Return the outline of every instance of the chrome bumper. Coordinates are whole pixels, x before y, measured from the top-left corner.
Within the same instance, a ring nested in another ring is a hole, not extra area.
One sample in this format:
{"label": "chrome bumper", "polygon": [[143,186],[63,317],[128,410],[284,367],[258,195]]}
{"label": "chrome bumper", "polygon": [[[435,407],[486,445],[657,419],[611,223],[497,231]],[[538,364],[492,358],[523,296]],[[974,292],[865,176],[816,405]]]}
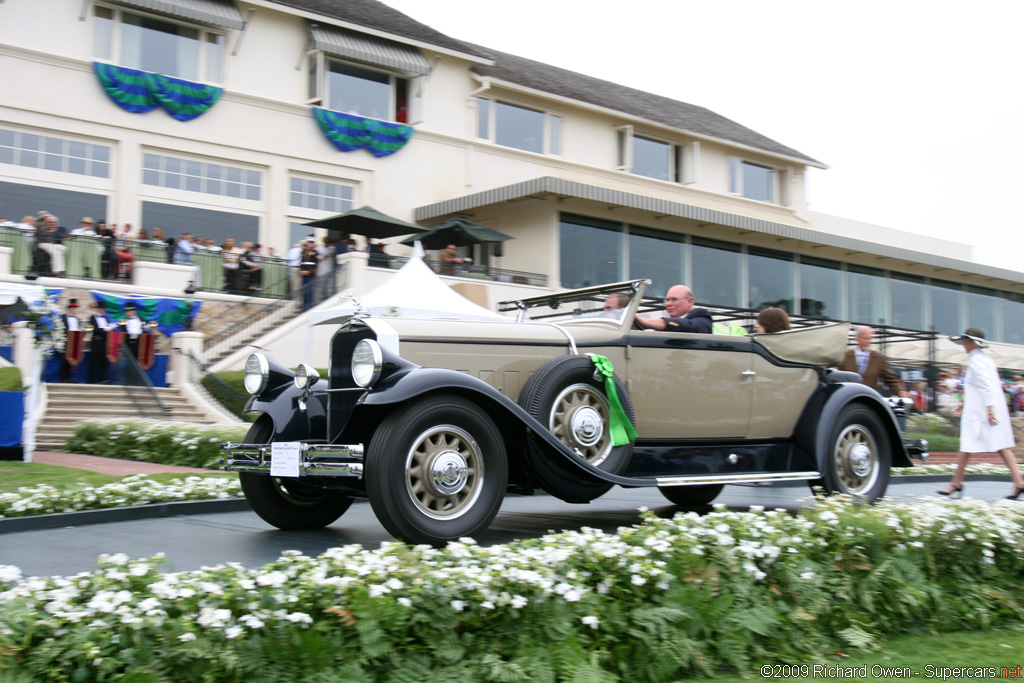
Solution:
{"label": "chrome bumper", "polygon": [[[299,476],[363,477],[363,448],[362,444],[346,445],[306,443],[299,443],[300,451]],[[270,473],[272,461],[271,444],[245,444],[225,443],[220,447],[226,451],[223,468],[228,471]]]}

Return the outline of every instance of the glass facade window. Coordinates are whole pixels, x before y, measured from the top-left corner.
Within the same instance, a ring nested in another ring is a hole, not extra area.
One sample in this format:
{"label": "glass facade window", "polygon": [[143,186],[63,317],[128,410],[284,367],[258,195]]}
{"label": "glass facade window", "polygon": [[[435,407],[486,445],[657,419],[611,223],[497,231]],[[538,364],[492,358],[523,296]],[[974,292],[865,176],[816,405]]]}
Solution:
{"label": "glass facade window", "polygon": [[776,202],[776,171],[772,168],[734,158],[730,162],[730,191],[749,199],[772,203]]}
{"label": "glass facade window", "polygon": [[843,306],[843,275],[841,263],[802,255],[799,266],[800,280],[800,313],[803,315],[836,319],[844,319]]}
{"label": "glass facade window", "polygon": [[194,81],[222,82],[225,46],[224,34],[152,16],[97,5],[94,10],[93,21],[93,53],[96,59],[116,62],[123,66]]}
{"label": "glass facade window", "polygon": [[149,153],[143,153],[143,183],[148,185],[257,201],[261,200],[262,172],[214,163],[189,160]]}
{"label": "glass facade window", "polygon": [[931,302],[931,324],[935,332],[944,335],[952,335],[961,334],[965,328],[963,317],[964,301],[964,293],[960,284],[932,280],[929,291]]}
{"label": "glass facade window", "polygon": [[175,238],[182,233],[186,232],[215,240],[215,244],[223,244],[227,237],[233,237],[238,245],[246,241],[259,242],[259,218],[255,216],[146,201],[142,205],[142,225],[151,235],[154,227],[163,227],[167,235]]}
{"label": "glass facade window", "polygon": [[1013,344],[1024,345],[1024,295],[1013,293],[1003,293],[1002,298],[1003,341]]}
{"label": "glass facade window", "polygon": [[290,206],[299,207],[329,212],[334,214],[347,212],[353,208],[353,199],[354,191],[353,186],[302,178],[292,176],[290,180]]}
{"label": "glass facade window", "polygon": [[670,144],[634,135],[632,139],[633,148],[631,172],[635,174],[666,181],[671,180],[672,168],[672,158],[673,148]]}
{"label": "glass facade window", "polygon": [[694,237],[691,244],[691,262],[693,271],[690,285],[697,301],[721,305],[740,307],[744,305],[741,286],[743,258],[739,245]]}
{"label": "glass facade window", "polygon": [[111,147],[63,138],[0,128],[0,163],[101,178],[110,178],[110,171]]}
{"label": "glass facade window", "polygon": [[525,107],[487,98],[478,98],[477,138],[490,140],[499,145],[542,154],[561,154],[561,140],[562,118],[556,115]]}
{"label": "glass facade window", "polygon": [[391,120],[395,117],[392,108],[392,78],[389,74],[337,61],[330,61],[328,75],[327,91],[328,95],[327,108],[337,111],[383,120]]}
{"label": "glass facade window", "polygon": [[748,288],[747,306],[758,310],[768,307],[778,307],[794,314],[795,284],[795,264],[792,256],[781,252],[751,247],[748,250]]}
{"label": "glass facade window", "polygon": [[562,288],[574,288],[616,282],[624,279],[622,250],[623,234],[621,225],[593,219],[563,215],[560,222],[560,276]]}
{"label": "glass facade window", "polygon": [[890,280],[891,292],[892,325],[899,328],[915,330],[927,330],[927,288],[924,278],[893,273]]}
{"label": "glass facade window", "polygon": [[670,287],[687,281],[684,267],[686,250],[685,235],[674,235],[636,226],[630,226],[628,239],[629,257],[628,279],[647,278],[653,282],[646,290],[648,296],[664,297]]}
{"label": "glass facade window", "polygon": [[1000,304],[997,291],[991,289],[968,286],[967,291],[967,297],[968,327],[976,327],[985,332],[987,340],[1000,340],[1003,336],[998,324]]}
{"label": "glass facade window", "polygon": [[860,323],[875,324],[888,324],[888,318],[886,301],[887,285],[884,271],[876,269],[850,265],[848,269],[848,313],[851,321]]}

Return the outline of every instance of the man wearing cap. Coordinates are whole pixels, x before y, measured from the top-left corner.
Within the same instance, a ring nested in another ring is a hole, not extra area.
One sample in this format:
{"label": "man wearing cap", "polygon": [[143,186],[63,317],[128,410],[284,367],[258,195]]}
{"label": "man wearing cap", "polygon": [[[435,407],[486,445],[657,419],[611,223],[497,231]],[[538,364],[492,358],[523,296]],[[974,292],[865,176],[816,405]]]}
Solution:
{"label": "man wearing cap", "polygon": [[93,229],[94,221],[91,217],[83,217],[80,221],[79,227],[72,230],[71,235],[96,235]]}
{"label": "man wearing cap", "polygon": [[898,376],[893,371],[884,355],[870,349],[874,334],[872,327],[860,326],[856,329],[857,348],[846,351],[844,358],[838,369],[842,371],[857,372],[862,378],[862,383],[878,390],[880,378],[887,385],[892,394],[904,397],[910,397]]}
{"label": "man wearing cap", "polygon": [[60,359],[59,380],[63,383],[71,382],[73,367],[66,359],[67,349],[67,332],[77,331],[81,331],[81,324],[76,314],[79,306],[77,298],[71,298],[68,302],[66,312],[61,316],[63,321],[65,332],[65,347],[57,352]]}
{"label": "man wearing cap", "polygon": [[138,360],[139,346],[141,337],[144,332],[143,323],[137,313],[136,306],[133,301],[126,301],[124,307],[126,318],[118,324],[124,335],[129,352]]}
{"label": "man wearing cap", "polygon": [[115,327],[106,317],[106,306],[104,301],[97,301],[93,303],[93,312],[89,322],[92,327],[92,335],[90,349],[89,384],[106,383],[109,364],[107,357],[107,332]]}
{"label": "man wearing cap", "polygon": [[1016,445],[1002,386],[994,360],[982,351],[987,345],[984,332],[977,328],[969,328],[961,335],[949,337],[954,343],[962,345],[969,356],[969,364],[964,379],[964,396],[960,430],[960,449],[956,468],[950,487],[936,493],[946,496],[953,495],[959,497],[963,491],[964,472],[971,453],[999,452],[1009,470],[1015,489],[1007,498],[1016,500],[1024,491],[1024,482],[1011,449]]}

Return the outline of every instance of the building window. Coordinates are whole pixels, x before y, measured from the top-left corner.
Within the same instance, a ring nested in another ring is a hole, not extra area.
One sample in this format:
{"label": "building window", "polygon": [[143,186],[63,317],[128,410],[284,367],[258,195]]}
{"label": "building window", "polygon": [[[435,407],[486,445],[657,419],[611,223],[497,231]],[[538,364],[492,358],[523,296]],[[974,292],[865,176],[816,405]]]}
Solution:
{"label": "building window", "polygon": [[1002,318],[1004,326],[1003,341],[1018,345],[1024,345],[1024,295],[1015,293],[1003,292],[1002,297]]}
{"label": "building window", "polygon": [[615,282],[623,280],[623,225],[596,219],[563,215],[560,222],[560,278],[562,287],[569,289]]}
{"label": "building window", "polygon": [[985,332],[987,338],[991,340],[999,340],[1003,338],[1002,331],[998,329],[998,320],[1000,309],[1000,304],[997,291],[991,289],[972,286],[967,286],[967,295],[968,327],[976,327]]}
{"label": "building window", "polygon": [[176,237],[186,232],[196,236],[213,239],[216,244],[223,244],[227,237],[233,237],[238,245],[246,241],[259,242],[259,227],[260,219],[256,216],[147,201],[142,201],[142,225],[151,235],[154,227],[163,227],[168,236]]}
{"label": "building window", "polygon": [[792,256],[781,252],[753,247],[749,247],[747,263],[748,269],[748,307],[758,309],[769,307],[779,307],[791,313],[794,313],[795,285],[795,265]]}
{"label": "building window", "polygon": [[964,298],[963,287],[959,284],[932,280],[929,290],[931,303],[931,323],[934,331],[943,335],[952,335],[961,334],[965,328],[963,321]]}
{"label": "building window", "polygon": [[489,140],[500,145],[542,154],[561,154],[561,117],[554,114],[487,98],[477,98],[478,118],[477,137]]}
{"label": "building window", "polygon": [[100,178],[109,178],[111,150],[109,146],[62,138],[0,128],[0,163]]}
{"label": "building window", "polygon": [[143,70],[192,81],[223,83],[223,69],[226,38],[223,34],[203,28],[105,6],[97,5],[94,11],[93,54],[97,60],[112,62],[125,67]]}
{"label": "building window", "polygon": [[293,176],[290,180],[290,206],[322,211],[332,214],[344,213],[352,209],[354,190],[353,186],[317,180],[301,178]]}
{"label": "building window", "polygon": [[927,330],[927,288],[924,278],[910,275],[891,273],[890,284],[891,288],[892,312],[892,325],[899,328],[915,330]]}
{"label": "building window", "polygon": [[637,226],[629,226],[628,245],[628,278],[648,278],[653,283],[647,287],[646,293],[651,296],[664,297],[670,287],[686,281],[685,273],[686,239],[684,235],[667,233]]}
{"label": "building window", "polygon": [[732,157],[730,165],[730,192],[752,200],[773,203],[777,203],[778,192],[777,187],[779,174],[775,169]]}
{"label": "building window", "polygon": [[632,126],[625,126],[617,130],[618,142],[618,159],[616,168],[634,174],[666,181],[681,183],[696,183],[699,143],[676,144],[634,134]]}
{"label": "building window", "polygon": [[887,324],[888,320],[886,300],[888,287],[884,271],[876,269],[853,265],[848,265],[848,308],[850,319],[855,322],[870,324]]}
{"label": "building window", "polygon": [[740,307],[744,305],[741,283],[743,264],[743,256],[740,245],[694,237],[691,244],[692,279],[691,285],[696,299],[701,302],[727,306]]}
{"label": "building window", "polygon": [[836,319],[844,319],[843,310],[843,275],[841,263],[807,256],[801,256],[799,268],[801,300],[800,313],[803,315]]}
{"label": "building window", "polygon": [[330,110],[374,119],[404,123],[409,122],[409,79],[393,73],[332,58],[320,51],[309,52],[309,94],[308,103],[321,105]]}
{"label": "building window", "polygon": [[255,170],[196,160],[165,156],[146,152],[143,156],[143,183],[147,185],[207,194],[257,201],[261,200],[262,172]]}

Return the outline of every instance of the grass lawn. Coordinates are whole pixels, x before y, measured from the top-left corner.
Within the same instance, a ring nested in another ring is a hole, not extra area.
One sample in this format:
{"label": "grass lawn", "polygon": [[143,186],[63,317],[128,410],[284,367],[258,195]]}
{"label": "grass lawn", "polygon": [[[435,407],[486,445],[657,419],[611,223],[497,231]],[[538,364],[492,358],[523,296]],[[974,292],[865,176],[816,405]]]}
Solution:
{"label": "grass lawn", "polygon": [[[39,463],[0,461],[0,493],[15,492],[21,487],[47,484],[60,489],[72,489],[84,486],[98,486],[119,481],[125,477],[108,475],[95,472]],[[161,482],[176,480],[192,475],[183,473],[162,473],[147,475],[150,479]],[[202,476],[227,477],[237,477],[237,473],[218,473],[202,474]]]}
{"label": "grass lawn", "polygon": [[16,367],[5,367],[0,369],[0,391],[22,391],[22,384],[20,370]]}
{"label": "grass lawn", "polygon": [[[1024,629],[977,632],[959,632],[934,636],[909,635],[891,639],[879,651],[862,653],[846,652],[850,656],[828,655],[807,664],[808,670],[797,670],[795,675],[784,675],[785,667],[764,670],[764,675],[760,670],[738,675],[725,673],[712,679],[686,679],[690,681],[713,681],[727,683],[745,683],[758,680],[882,681],[895,680],[924,680],[971,681],[1001,678],[1021,678],[1024,670],[1016,668],[1024,664]],[[994,666],[995,672],[955,672],[950,670]],[[848,671],[866,666],[863,676],[861,671]],[[1009,670],[1000,673],[1001,666]]]}

